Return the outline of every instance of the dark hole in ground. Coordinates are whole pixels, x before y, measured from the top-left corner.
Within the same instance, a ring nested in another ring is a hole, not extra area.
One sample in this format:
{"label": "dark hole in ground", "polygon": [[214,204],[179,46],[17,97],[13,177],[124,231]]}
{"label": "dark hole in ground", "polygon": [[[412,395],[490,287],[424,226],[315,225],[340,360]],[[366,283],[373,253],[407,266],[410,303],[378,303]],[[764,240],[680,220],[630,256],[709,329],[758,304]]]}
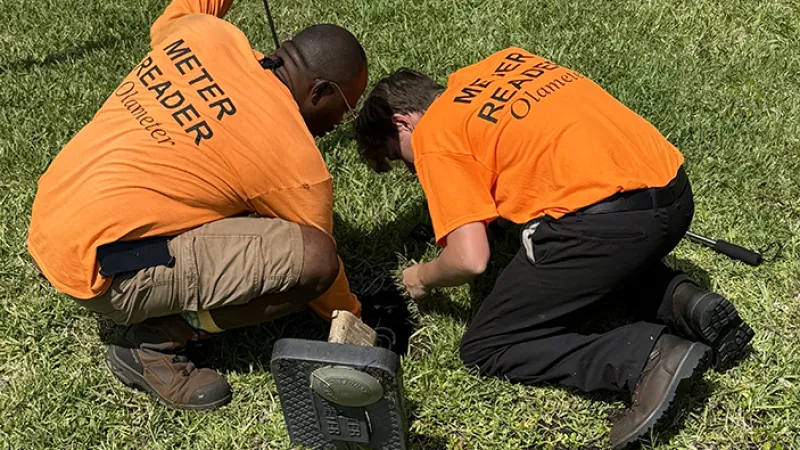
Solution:
{"label": "dark hole in ground", "polygon": [[377,332],[377,345],[390,350],[402,356],[408,354],[409,338],[414,328],[415,323],[411,316],[406,299],[396,288],[392,287],[373,294],[359,297],[362,304],[362,320]]}

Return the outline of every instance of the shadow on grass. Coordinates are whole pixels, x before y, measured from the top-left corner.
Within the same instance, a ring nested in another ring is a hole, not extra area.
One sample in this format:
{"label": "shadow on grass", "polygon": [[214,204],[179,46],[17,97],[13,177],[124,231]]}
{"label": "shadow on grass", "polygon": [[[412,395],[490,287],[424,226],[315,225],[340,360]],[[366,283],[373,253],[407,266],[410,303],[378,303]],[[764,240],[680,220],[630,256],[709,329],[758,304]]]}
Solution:
{"label": "shadow on grass", "polygon": [[356,295],[367,295],[387,289],[396,284],[395,277],[397,268],[403,260],[419,259],[429,247],[428,243],[412,239],[413,229],[428,220],[426,205],[421,203],[405,211],[394,221],[382,224],[370,229],[363,229],[345,220],[338,214],[334,214],[334,232],[337,242],[337,246],[351,283],[351,288]]}
{"label": "shadow on grass", "polygon": [[665,263],[670,267],[685,272],[688,277],[705,289],[710,289],[711,285],[711,280],[708,271],[688,260],[678,258],[671,254],[665,258]]}
{"label": "shadow on grass", "polygon": [[274,345],[277,340],[285,338],[291,338],[313,340],[326,340],[330,328],[328,323],[309,310],[305,309],[262,325],[227,331],[206,340],[197,342],[190,350],[190,358],[202,367],[211,367],[224,373],[271,372],[270,364]]}
{"label": "shadow on grass", "polygon": [[[274,343],[281,338],[292,338],[316,340],[326,340],[330,325],[307,308],[262,325],[230,330],[193,343],[188,352],[191,360],[201,367],[211,367],[224,373],[257,371],[262,372],[269,372]],[[98,334],[104,344],[113,343],[123,328],[115,325],[106,319],[96,316]]]}

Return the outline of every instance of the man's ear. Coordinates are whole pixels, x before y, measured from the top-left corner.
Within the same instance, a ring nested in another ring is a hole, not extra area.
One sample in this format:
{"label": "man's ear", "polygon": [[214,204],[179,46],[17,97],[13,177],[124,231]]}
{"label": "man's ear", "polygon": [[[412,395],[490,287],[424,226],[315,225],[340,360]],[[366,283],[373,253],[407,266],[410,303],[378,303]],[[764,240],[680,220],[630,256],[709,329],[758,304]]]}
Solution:
{"label": "man's ear", "polygon": [[397,128],[398,132],[403,131],[410,131],[412,130],[410,118],[408,114],[400,114],[396,113],[392,115],[392,122]]}
{"label": "man's ear", "polygon": [[322,99],[324,97],[328,95],[333,94],[333,88],[328,81],[323,80],[319,80],[314,83],[311,90],[311,101],[314,106],[317,106]]}

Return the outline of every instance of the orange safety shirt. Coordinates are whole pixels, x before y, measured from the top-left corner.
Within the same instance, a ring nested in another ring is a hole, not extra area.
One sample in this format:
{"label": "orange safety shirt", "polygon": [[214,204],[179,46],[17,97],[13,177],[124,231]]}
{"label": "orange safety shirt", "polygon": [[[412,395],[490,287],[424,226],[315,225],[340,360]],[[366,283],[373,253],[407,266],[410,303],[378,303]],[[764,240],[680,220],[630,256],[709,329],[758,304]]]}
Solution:
{"label": "orange safety shirt", "polygon": [[446,89],[425,113],[412,133],[412,146],[417,174],[427,198],[437,242],[446,246],[446,236],[455,229],[472,222],[489,222],[499,217],[521,224],[544,215],[556,218],[607,198],[616,193],[645,188],[665,186],[676,174],[683,161],[682,155],[649,123],[584,76],[519,48],[508,48],[451,75]]}

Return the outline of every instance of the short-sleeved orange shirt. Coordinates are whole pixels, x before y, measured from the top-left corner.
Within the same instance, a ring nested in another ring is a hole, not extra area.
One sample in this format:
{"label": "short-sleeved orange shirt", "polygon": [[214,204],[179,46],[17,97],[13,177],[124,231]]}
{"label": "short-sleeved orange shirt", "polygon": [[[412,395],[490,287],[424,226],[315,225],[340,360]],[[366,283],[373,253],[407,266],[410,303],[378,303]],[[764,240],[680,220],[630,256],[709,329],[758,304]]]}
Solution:
{"label": "short-sleeved orange shirt", "polygon": [[[215,220],[250,212],[313,226],[331,234],[333,225],[332,178],[289,90],[272,72],[263,69],[243,32],[222,19],[233,0],[174,0],[151,28],[151,52],[126,76],[94,117],[62,150],[39,181],[29,232],[28,249],[54,287],[81,300],[103,294],[112,281],[98,273],[96,247],[111,242],[177,234]],[[360,305],[350,291],[342,269],[331,290],[310,305],[327,319],[334,308],[360,313]]]}
{"label": "short-sleeved orange shirt", "polygon": [[451,75],[446,90],[429,108],[412,133],[412,145],[418,177],[426,195],[437,242],[445,246],[448,233],[471,222],[489,222],[499,217],[521,224],[544,215],[556,218],[607,198],[616,193],[644,188],[665,186],[676,174],[683,161],[682,155],[647,121],[626,107],[586,77],[519,48],[508,48]]}

